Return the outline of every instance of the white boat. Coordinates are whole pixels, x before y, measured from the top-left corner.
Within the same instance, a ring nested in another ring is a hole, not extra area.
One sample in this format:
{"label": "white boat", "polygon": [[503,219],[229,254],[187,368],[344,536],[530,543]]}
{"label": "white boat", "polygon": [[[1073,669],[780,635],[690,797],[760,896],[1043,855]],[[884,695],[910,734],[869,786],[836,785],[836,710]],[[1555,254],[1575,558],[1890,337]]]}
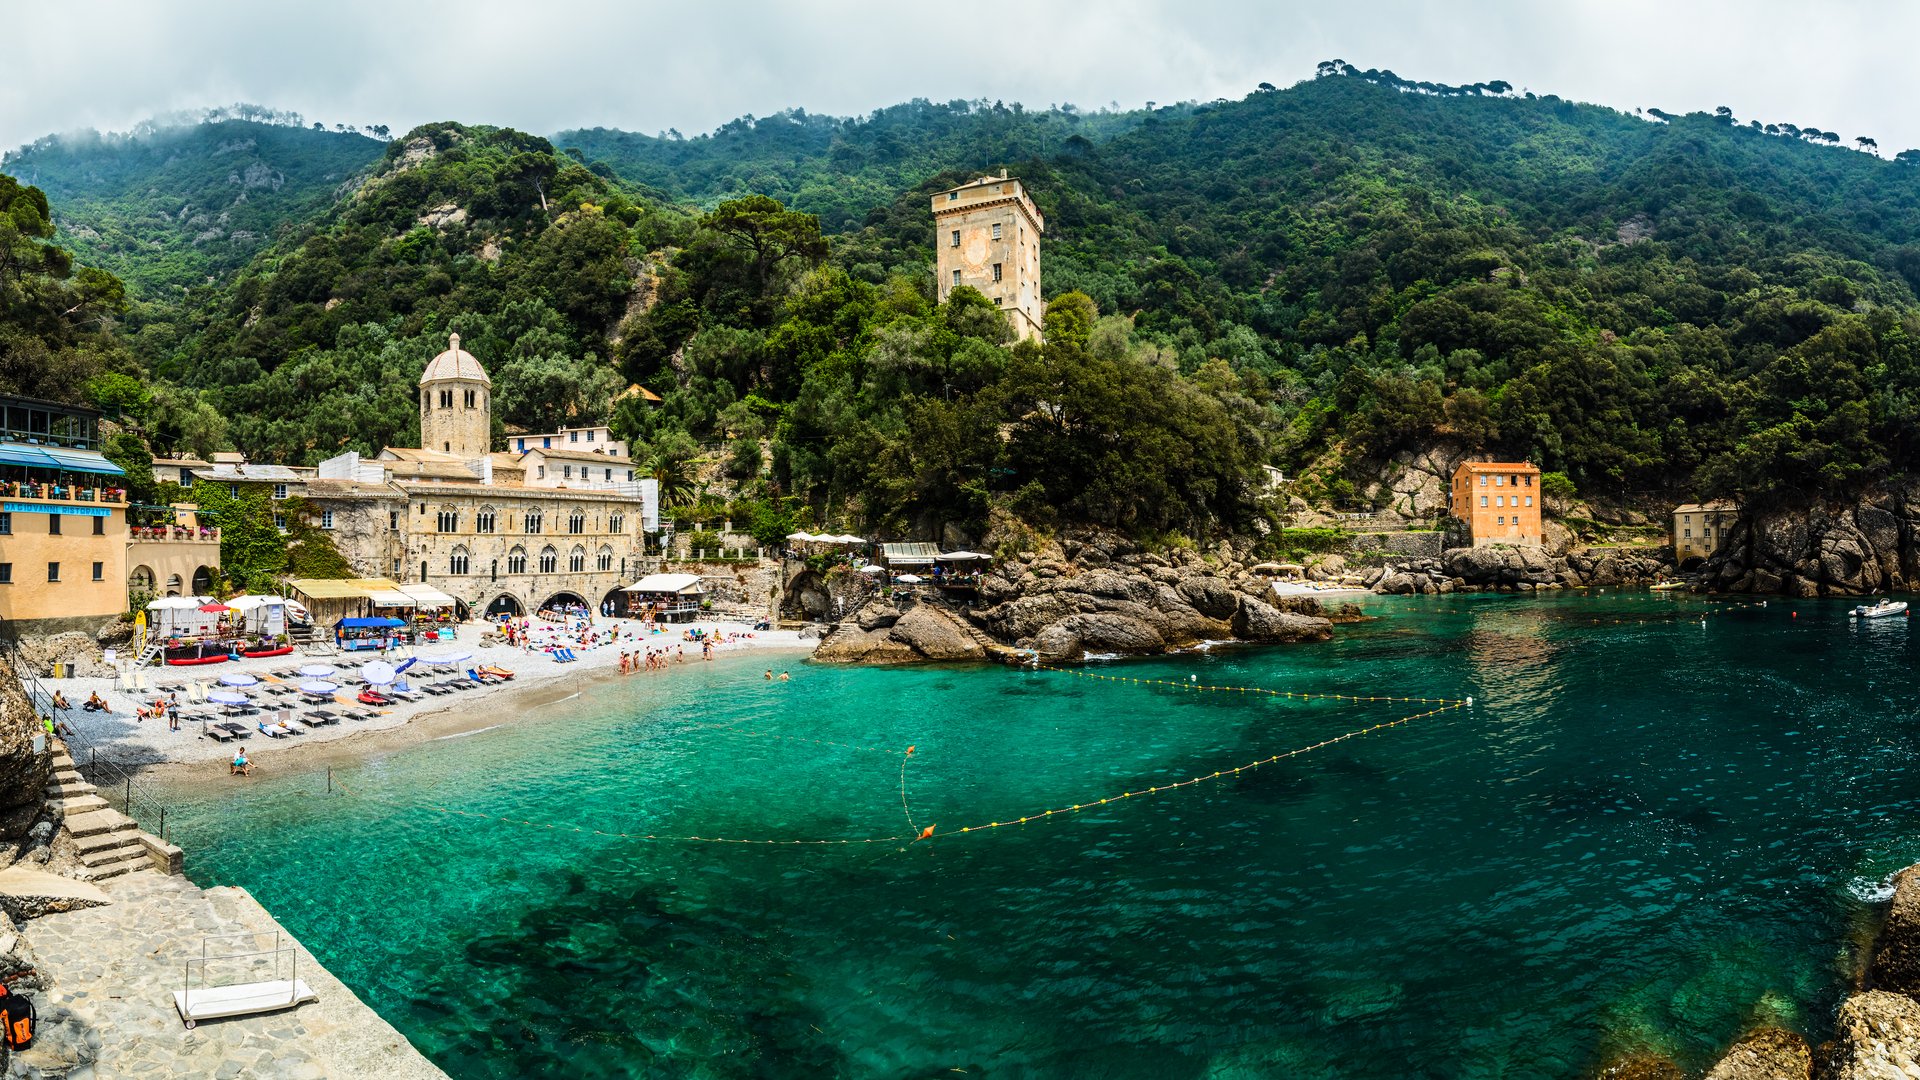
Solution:
{"label": "white boat", "polygon": [[1884,598],[1873,604],[1857,606],[1849,612],[1853,617],[1866,618],[1878,618],[1896,615],[1906,612],[1909,605],[1905,602]]}

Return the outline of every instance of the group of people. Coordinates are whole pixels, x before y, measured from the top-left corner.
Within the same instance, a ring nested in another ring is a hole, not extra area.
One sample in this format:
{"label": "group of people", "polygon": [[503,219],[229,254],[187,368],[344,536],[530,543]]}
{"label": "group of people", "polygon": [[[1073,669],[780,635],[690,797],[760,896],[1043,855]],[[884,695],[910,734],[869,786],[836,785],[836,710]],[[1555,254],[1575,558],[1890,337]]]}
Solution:
{"label": "group of people", "polygon": [[[671,663],[685,663],[684,645],[671,650],[647,648],[629,651],[623,650],[620,655],[619,670],[623,676],[641,671],[656,671],[663,670]],[[710,650],[705,659],[711,659]]]}
{"label": "group of people", "polygon": [[[152,702],[136,705],[136,718],[139,722],[149,718],[166,718],[172,731],[180,731],[179,705],[176,693],[170,693],[166,698],[156,697]],[[80,707],[83,711],[110,714],[114,711],[108,702],[96,691],[92,691]],[[56,715],[72,708],[62,691],[54,690],[50,703]]]}

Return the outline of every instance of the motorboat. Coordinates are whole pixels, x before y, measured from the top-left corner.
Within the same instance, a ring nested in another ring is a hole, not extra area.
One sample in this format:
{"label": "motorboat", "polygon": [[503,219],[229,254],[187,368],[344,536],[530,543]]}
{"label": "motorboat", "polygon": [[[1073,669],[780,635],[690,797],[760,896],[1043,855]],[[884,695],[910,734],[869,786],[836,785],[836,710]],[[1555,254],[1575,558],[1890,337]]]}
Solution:
{"label": "motorboat", "polygon": [[1903,601],[1896,601],[1889,598],[1883,598],[1874,604],[1857,606],[1850,611],[1850,615],[1860,618],[1878,618],[1902,614],[1908,610],[1908,604]]}

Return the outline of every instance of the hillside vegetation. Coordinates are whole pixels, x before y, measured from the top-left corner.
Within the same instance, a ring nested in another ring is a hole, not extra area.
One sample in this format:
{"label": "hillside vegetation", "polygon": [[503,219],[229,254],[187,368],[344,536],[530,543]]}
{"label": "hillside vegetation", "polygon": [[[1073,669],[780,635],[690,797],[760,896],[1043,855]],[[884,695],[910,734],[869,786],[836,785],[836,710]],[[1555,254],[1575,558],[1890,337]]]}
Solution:
{"label": "hillside vegetation", "polygon": [[[1387,454],[1441,439],[1565,472],[1583,493],[1740,494],[1754,501],[1841,490],[1916,464],[1913,398],[1920,395],[1920,168],[1832,145],[1831,133],[1710,114],[1637,116],[1486,85],[1441,88],[1331,63],[1315,81],[1234,101],[1095,116],[919,102],[854,122],[783,113],[691,140],[575,131],[554,142],[505,129],[435,123],[396,141],[340,202],[278,236],[233,278],[130,313],[131,373],[189,396],[226,419],[224,433],[155,422],[153,439],[230,439],[259,457],[301,461],[413,439],[416,375],[454,328],[493,371],[502,421],[529,426],[611,417],[678,500],[692,501],[688,459],[719,442],[765,529],[826,512],[894,532],[978,527],[996,504],[1037,522],[1094,521],[1146,534],[1260,530],[1259,465],[1305,470],[1309,491],[1347,502]],[[1002,164],[1024,178],[1047,217],[1048,345],[1007,347],[998,314],[971,290],[932,304],[930,194]],[[666,398],[657,410],[614,393],[635,381]]]}

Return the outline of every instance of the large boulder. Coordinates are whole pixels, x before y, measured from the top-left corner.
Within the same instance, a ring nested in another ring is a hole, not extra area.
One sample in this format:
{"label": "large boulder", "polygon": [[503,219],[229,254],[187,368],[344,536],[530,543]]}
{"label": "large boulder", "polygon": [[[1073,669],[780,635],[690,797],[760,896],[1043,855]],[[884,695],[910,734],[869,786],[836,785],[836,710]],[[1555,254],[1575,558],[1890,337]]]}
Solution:
{"label": "large boulder", "polygon": [[1178,587],[1181,596],[1199,613],[1213,619],[1230,619],[1238,608],[1238,597],[1232,588],[1218,578],[1208,575],[1191,575],[1181,580]]}
{"label": "large boulder", "polygon": [[1881,990],[1871,990],[1850,996],[1840,1008],[1835,1025],[1835,1038],[1822,1048],[1820,1076],[1825,1080],[1913,1080],[1920,1077],[1920,1004],[1903,995]]}
{"label": "large boulder", "polygon": [[1813,1057],[1805,1040],[1797,1034],[1777,1028],[1765,1027],[1750,1033],[1734,1044],[1716,1065],[1709,1070],[1703,1080],[1810,1080]]}
{"label": "large boulder", "polygon": [[919,604],[904,614],[892,625],[888,636],[893,642],[906,647],[923,659],[941,661],[979,660],[985,658],[985,648],[950,611],[927,604]]}
{"label": "large boulder", "polygon": [[1332,623],[1328,619],[1282,611],[1262,601],[1249,597],[1242,597],[1239,608],[1232,622],[1232,627],[1236,637],[1251,641],[1278,642],[1315,641],[1331,639]]}
{"label": "large boulder", "polygon": [[1880,934],[1868,974],[1869,984],[1876,988],[1911,995],[1920,992],[1920,864],[1903,870],[1894,877],[1894,890],[1885,925]]}

